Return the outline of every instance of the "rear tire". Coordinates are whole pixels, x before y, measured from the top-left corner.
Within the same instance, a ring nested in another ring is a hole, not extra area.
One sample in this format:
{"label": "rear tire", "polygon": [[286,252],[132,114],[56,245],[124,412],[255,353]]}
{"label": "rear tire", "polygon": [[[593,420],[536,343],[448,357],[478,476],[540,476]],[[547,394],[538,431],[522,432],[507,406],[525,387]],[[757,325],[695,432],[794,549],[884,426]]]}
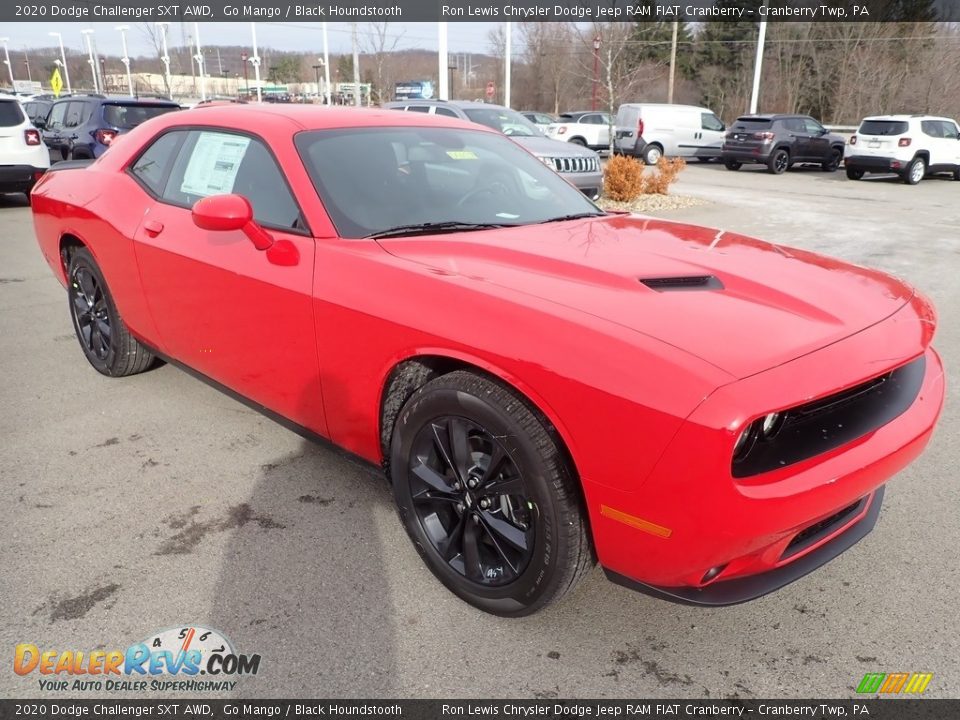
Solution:
{"label": "rear tire", "polygon": [[465,371],[458,371],[433,379],[414,393],[401,410],[392,433],[390,471],[395,498],[404,526],[426,565],[445,586],[462,599],[483,611],[502,616],[522,616],[535,612],[570,591],[594,564],[584,512],[580,505],[577,480],[559,444],[545,420],[511,390],[493,380]]}
{"label": "rear tire", "polygon": [[833,148],[828,159],[821,164],[821,169],[825,172],[834,172],[838,170],[843,157],[843,150],[838,148]]}
{"label": "rear tire", "polygon": [[902,176],[904,182],[910,185],[916,185],[926,176],[926,161],[921,157],[915,157],[908,166]]}
{"label": "rear tire", "polygon": [[738,161],[734,160],[724,160],[724,165],[727,170],[733,171],[737,171],[741,169],[742,163]]}
{"label": "rear tire", "polygon": [[663,155],[663,149],[660,145],[653,143],[645,147],[642,155],[644,163],[649,166],[656,165],[659,160]]}
{"label": "rear tire", "polygon": [[846,175],[848,179],[856,181],[862,179],[864,175],[864,171],[856,168],[850,167],[846,167]]}
{"label": "rear tire", "polygon": [[790,159],[789,152],[784,149],[777,149],[770,157],[767,164],[768,170],[771,173],[777,175],[783,174],[790,167]]}
{"label": "rear tire", "polygon": [[584,147],[587,145],[586,141],[581,138],[577,137],[569,140],[570,143]]}
{"label": "rear tire", "polygon": [[78,340],[86,358],[97,371],[106,376],[119,377],[136,374],[147,370],[154,363],[154,355],[130,335],[120,316],[101,272],[87,248],[78,248],[73,252],[68,269],[68,296],[70,313]]}

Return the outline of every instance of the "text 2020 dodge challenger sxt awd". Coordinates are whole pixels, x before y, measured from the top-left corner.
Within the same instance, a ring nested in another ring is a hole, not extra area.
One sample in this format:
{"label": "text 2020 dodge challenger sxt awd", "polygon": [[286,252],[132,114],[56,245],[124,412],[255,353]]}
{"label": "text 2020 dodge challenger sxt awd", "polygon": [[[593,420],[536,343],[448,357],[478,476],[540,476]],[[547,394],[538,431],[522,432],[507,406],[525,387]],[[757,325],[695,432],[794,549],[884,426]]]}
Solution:
{"label": "text 2020 dodge challenger sxt awd", "polygon": [[156,357],[173,360],[261,408],[387,469],[406,529],[430,570],[453,592],[482,610],[503,615],[528,614],[563,595],[599,560],[611,578],[663,596],[699,604],[728,604],[750,599],[788,583],[847,549],[874,527],[886,481],[920,454],[932,432],[945,395],[942,365],[931,345],[936,320],[932,305],[912,288],[882,273],[734,234],[635,216],[605,214],[532,155],[497,133],[455,119],[386,111],[233,105],[166,115],[139,126],[90,166],[54,169],[33,190],[33,211],[41,252],[68,292],[69,308],[86,359],[105,376],[129,375],[148,369]]}

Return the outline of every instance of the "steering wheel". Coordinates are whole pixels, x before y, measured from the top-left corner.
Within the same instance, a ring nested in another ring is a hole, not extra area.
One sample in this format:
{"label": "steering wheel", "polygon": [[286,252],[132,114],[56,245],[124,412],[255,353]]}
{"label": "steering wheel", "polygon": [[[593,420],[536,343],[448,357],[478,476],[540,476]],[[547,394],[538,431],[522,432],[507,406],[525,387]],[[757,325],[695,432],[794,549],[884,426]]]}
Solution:
{"label": "steering wheel", "polygon": [[503,129],[503,134],[506,136],[511,136],[515,134],[516,134],[516,132],[514,128],[508,127]]}
{"label": "steering wheel", "polygon": [[509,195],[510,191],[509,187],[503,180],[498,178],[483,186],[475,188],[469,191],[458,200],[456,205],[461,208],[467,205],[469,201],[479,196],[486,194],[493,196],[504,196]]}

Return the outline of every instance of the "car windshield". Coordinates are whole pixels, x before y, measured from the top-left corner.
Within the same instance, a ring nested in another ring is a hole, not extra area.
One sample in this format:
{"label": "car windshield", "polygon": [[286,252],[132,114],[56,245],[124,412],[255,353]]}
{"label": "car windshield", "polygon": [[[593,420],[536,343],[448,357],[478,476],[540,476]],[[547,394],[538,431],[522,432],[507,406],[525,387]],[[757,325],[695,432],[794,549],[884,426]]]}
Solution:
{"label": "car windshield", "polygon": [[24,116],[21,110],[19,102],[15,101],[0,101],[0,127],[15,127],[23,122]]}
{"label": "car windshield", "polygon": [[905,134],[908,128],[908,123],[904,121],[864,120],[859,130],[859,134],[868,135],[892,136]]}
{"label": "car windshield", "polygon": [[298,134],[295,143],[316,189],[341,237],[360,238],[382,233],[425,233],[433,230],[451,232],[495,226],[538,224],[570,215],[602,213],[585,196],[524,149],[504,137],[484,131],[433,127],[384,127],[309,131]]}
{"label": "car windshield", "polygon": [[161,105],[149,105],[140,103],[134,104],[108,104],[104,105],[103,113],[104,121],[111,126],[122,129],[130,129],[152,118],[179,109],[175,106]]}
{"label": "car windshield", "polygon": [[526,118],[519,113],[505,108],[465,108],[464,112],[472,122],[487,126],[508,136],[533,137],[542,137],[541,131]]}

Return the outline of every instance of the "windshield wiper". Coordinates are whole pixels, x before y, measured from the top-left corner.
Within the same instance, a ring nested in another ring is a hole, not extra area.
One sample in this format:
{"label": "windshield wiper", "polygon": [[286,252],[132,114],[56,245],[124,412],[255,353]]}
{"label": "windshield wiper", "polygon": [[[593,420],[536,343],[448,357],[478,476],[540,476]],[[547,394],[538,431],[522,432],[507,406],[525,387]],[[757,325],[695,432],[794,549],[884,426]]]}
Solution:
{"label": "windshield wiper", "polygon": [[584,212],[582,213],[578,213],[565,215],[547,219],[541,222],[546,223],[566,221],[580,219],[605,216],[608,213],[602,212]]}
{"label": "windshield wiper", "polygon": [[363,237],[368,238],[377,238],[407,236],[422,234],[436,234],[452,232],[461,232],[510,227],[515,227],[517,224],[503,223],[475,223],[459,221],[443,221],[416,224],[402,225],[375,232]]}

